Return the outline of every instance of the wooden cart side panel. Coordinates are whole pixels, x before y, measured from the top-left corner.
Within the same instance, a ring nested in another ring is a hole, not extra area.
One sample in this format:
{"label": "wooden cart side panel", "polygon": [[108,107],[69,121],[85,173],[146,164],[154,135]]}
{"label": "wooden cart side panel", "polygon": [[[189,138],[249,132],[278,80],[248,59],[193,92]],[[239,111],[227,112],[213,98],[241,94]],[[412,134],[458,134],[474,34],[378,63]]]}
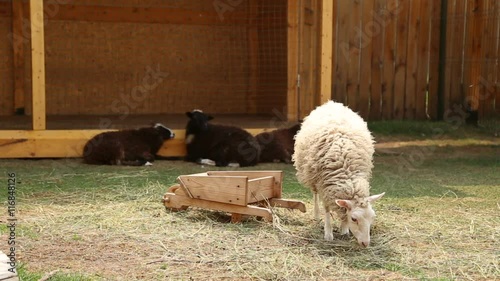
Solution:
{"label": "wooden cart side panel", "polygon": [[265,177],[253,179],[248,181],[247,203],[253,203],[272,198],[274,195],[274,189],[275,176],[267,176]]}
{"label": "wooden cart side panel", "polygon": [[206,173],[210,176],[247,176],[249,180],[269,176],[273,176],[275,181],[274,184],[274,191],[272,197],[277,198],[281,198],[282,194],[283,171],[277,170],[271,170],[269,171],[209,171]]}
{"label": "wooden cart side panel", "polygon": [[185,175],[179,176],[179,180],[184,187],[191,196],[196,199],[200,199],[217,202],[234,204],[243,206],[247,205],[246,199],[247,197],[247,185],[248,177],[244,176],[206,176]]}

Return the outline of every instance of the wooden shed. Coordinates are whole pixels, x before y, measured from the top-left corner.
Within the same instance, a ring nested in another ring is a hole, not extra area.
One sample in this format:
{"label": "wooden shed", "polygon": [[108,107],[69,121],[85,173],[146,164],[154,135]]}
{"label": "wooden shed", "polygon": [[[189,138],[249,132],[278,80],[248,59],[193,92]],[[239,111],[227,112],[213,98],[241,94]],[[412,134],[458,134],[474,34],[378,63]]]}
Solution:
{"label": "wooden shed", "polygon": [[484,117],[498,116],[500,109],[499,70],[500,6],[496,1],[466,0],[198,0],[95,0],[0,0],[0,36],[9,40],[0,40],[0,125],[0,158],[32,157],[80,157],[86,141],[101,131],[143,126],[153,122],[161,122],[175,130],[178,137],[159,153],[164,156],[180,156],[184,154],[183,131],[187,119],[184,113],[193,109],[201,109],[215,116],[214,122],[238,125],[254,133],[288,124],[305,116],[316,106],[329,99],[344,102],[367,119],[443,119],[450,110],[468,103]]}
{"label": "wooden shed", "polygon": [[[280,126],[303,116],[319,102],[317,93],[318,27],[320,18],[317,12],[322,1],[306,1],[299,6],[299,1],[233,0],[192,0],[186,1],[168,0],[126,1],[50,0],[0,1],[0,32],[5,39],[0,47],[0,56],[6,59],[0,70],[2,79],[0,116],[0,157],[80,157],[85,142],[100,131],[143,126],[153,122],[160,122],[176,130],[179,138],[169,142],[168,148],[160,151],[163,156],[179,156],[184,154],[183,131],[187,118],[184,113],[193,109],[201,109],[215,116],[217,122],[241,126],[255,132]],[[307,72],[300,81],[311,92],[299,99],[299,63]],[[299,38],[300,34],[308,35],[306,57],[299,55]],[[299,19],[304,16],[303,23],[299,25]]]}

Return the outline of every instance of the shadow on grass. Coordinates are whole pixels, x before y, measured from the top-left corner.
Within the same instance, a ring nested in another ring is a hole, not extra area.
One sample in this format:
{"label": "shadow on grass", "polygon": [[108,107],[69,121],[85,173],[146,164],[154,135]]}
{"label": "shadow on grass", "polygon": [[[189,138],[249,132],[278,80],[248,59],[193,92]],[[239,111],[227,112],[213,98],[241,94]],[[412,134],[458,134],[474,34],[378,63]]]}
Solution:
{"label": "shadow on grass", "polygon": [[[498,169],[500,165],[498,154],[500,147],[496,146],[489,146],[485,147],[468,147],[451,149],[447,147],[436,149],[418,147],[416,152],[410,148],[403,150],[400,154],[375,157],[375,165],[372,182],[372,193],[386,192],[386,197],[400,198],[423,197],[450,197],[461,198],[475,196],[462,187],[467,186],[471,187],[494,186],[498,186]],[[429,150],[429,153],[422,153]]]}
{"label": "shadow on grass", "polygon": [[366,270],[374,270],[381,269],[413,275],[413,269],[405,269],[400,263],[400,255],[391,245],[396,238],[393,233],[387,232],[383,226],[376,225],[372,228],[371,241],[370,247],[366,248],[359,246],[355,238],[351,235],[340,235],[338,227],[334,227],[333,232],[333,241],[327,241],[323,239],[323,226],[322,222],[312,221],[309,225],[301,228],[299,232],[295,233],[294,237],[288,239],[287,243],[296,246],[311,248],[320,256],[341,260],[346,266],[357,269]]}

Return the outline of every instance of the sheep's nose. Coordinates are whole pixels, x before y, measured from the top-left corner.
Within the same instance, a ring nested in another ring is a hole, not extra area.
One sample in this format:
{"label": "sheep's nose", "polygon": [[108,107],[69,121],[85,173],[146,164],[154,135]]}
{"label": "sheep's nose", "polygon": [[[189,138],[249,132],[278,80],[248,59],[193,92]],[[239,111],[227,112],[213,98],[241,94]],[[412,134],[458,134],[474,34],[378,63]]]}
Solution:
{"label": "sheep's nose", "polygon": [[366,248],[367,247],[368,247],[370,243],[368,242],[360,242],[360,245]]}

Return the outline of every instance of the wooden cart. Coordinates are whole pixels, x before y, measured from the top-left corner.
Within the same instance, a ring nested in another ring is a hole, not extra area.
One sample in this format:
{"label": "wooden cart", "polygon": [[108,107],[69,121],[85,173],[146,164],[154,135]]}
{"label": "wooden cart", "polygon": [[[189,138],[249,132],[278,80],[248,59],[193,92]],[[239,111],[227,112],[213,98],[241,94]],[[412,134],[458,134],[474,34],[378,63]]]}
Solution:
{"label": "wooden cart", "polygon": [[163,200],[165,207],[174,210],[184,210],[191,206],[227,212],[232,214],[231,221],[236,222],[241,221],[242,215],[250,215],[262,217],[268,221],[272,221],[272,216],[271,207],[280,207],[299,210],[305,213],[305,206],[303,202],[294,200],[281,199],[282,189],[283,171],[207,171],[209,172],[187,175],[182,175],[177,178],[178,184],[172,185],[164,196]]}

